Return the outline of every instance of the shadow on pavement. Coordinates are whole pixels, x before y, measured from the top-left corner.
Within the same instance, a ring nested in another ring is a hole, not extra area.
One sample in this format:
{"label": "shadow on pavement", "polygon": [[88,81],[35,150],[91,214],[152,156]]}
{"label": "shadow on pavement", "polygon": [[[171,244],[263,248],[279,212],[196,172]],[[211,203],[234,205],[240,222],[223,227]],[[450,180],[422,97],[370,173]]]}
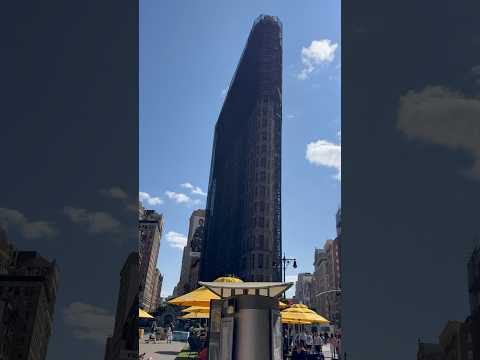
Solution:
{"label": "shadow on pavement", "polygon": [[178,351],[157,351],[154,353],[158,354],[163,355],[176,355],[180,352]]}

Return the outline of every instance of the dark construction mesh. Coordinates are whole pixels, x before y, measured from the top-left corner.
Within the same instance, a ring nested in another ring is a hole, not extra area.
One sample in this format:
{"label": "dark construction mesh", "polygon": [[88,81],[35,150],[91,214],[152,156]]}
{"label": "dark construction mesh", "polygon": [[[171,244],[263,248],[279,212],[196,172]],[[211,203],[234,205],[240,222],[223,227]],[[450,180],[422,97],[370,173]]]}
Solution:
{"label": "dark construction mesh", "polygon": [[262,15],[255,22],[232,81],[215,129],[206,213],[206,227],[200,274],[200,281],[211,281],[220,276],[231,274],[239,276],[244,280],[253,281],[281,281],[281,271],[279,267],[281,255],[281,138],[282,110],[282,27],[277,18]]}

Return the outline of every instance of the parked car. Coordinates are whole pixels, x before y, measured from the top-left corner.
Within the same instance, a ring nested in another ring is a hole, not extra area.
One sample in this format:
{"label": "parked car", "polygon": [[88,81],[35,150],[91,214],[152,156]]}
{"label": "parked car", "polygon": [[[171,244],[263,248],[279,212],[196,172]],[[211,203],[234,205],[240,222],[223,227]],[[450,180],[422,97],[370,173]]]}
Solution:
{"label": "parked car", "polygon": [[189,332],[183,331],[173,331],[173,336],[172,340],[174,341],[187,342],[189,337]]}

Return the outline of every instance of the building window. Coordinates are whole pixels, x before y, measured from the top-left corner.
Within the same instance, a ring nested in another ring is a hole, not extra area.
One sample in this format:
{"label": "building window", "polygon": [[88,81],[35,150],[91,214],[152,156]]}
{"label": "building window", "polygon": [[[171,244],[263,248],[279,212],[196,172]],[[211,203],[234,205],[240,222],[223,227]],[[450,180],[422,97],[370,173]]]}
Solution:
{"label": "building window", "polygon": [[264,217],[260,217],[259,220],[259,225],[262,229],[265,225],[265,221]]}
{"label": "building window", "polygon": [[264,255],[263,254],[259,254],[258,264],[258,268],[263,268]]}

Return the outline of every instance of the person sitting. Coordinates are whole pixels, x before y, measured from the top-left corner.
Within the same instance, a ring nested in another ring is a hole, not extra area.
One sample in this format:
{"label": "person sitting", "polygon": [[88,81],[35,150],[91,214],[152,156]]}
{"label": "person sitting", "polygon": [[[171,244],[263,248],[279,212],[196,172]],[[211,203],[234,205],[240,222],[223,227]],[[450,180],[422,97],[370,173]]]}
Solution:
{"label": "person sitting", "polygon": [[294,360],[306,360],[308,359],[308,355],[303,341],[299,341],[296,345],[295,349],[293,350],[291,359]]}
{"label": "person sitting", "polygon": [[208,347],[209,343],[208,342],[208,338],[205,343],[205,347],[199,352],[198,359],[201,360],[208,360]]}
{"label": "person sitting", "polygon": [[190,351],[191,351],[195,352],[200,350],[201,346],[201,342],[199,337],[196,331],[195,331],[191,333],[188,339],[188,342],[190,347]]}

